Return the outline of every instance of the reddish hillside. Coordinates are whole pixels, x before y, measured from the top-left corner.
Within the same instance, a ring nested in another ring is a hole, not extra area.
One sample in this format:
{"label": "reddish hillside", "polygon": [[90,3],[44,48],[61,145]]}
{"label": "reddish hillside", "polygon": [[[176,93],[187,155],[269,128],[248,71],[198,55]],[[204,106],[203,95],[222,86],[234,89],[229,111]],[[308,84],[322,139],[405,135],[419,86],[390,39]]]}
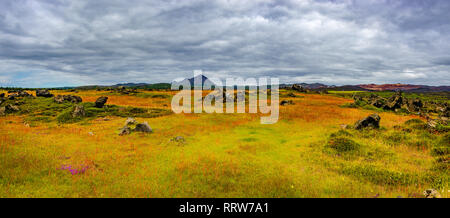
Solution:
{"label": "reddish hillside", "polygon": [[384,84],[380,85],[374,84],[364,84],[362,85],[357,85],[360,87],[365,89],[377,91],[392,90],[410,90],[422,88],[425,86],[419,85],[401,84]]}

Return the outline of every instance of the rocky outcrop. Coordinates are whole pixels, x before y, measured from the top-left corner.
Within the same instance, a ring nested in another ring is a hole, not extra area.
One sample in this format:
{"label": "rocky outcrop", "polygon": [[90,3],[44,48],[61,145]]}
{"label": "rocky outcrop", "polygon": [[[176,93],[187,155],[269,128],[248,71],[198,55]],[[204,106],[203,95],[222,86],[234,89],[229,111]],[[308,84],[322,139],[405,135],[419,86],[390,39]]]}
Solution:
{"label": "rocky outcrop", "polygon": [[399,91],[394,94],[394,95],[389,98],[385,106],[384,105],[384,109],[390,110],[394,110],[399,109],[402,107],[404,98],[403,100],[402,92],[400,91]]}
{"label": "rocky outcrop", "polygon": [[299,92],[307,92],[307,89],[300,85],[296,84],[295,84],[291,86],[291,89]]}
{"label": "rocky outcrop", "polygon": [[72,113],[72,117],[74,118],[78,117],[82,117],[86,115],[85,114],[84,106],[80,105],[76,105],[74,108],[74,109]]}
{"label": "rocky outcrop", "polygon": [[436,119],[434,119],[428,118],[426,126],[428,130],[433,131],[437,131],[439,132],[444,131],[444,132],[449,130],[446,130],[446,128],[443,128],[441,127],[448,126],[449,122],[449,119],[446,117],[440,117]]}
{"label": "rocky outcrop", "polygon": [[132,124],[136,124],[137,122],[134,118],[130,117],[129,116],[125,122],[125,126],[132,125]]}
{"label": "rocky outcrop", "polygon": [[433,189],[428,189],[423,192],[423,193],[426,198],[441,198],[441,196],[439,192]]}
{"label": "rocky outcrop", "polygon": [[[21,90],[20,90],[16,92],[7,92],[10,93],[7,98],[10,100],[14,100],[15,98],[22,97],[34,97],[34,96],[25,91]],[[3,95],[4,98],[4,93],[2,93]]]}
{"label": "rocky outcrop", "polygon": [[138,92],[136,87],[130,88],[128,88],[124,86],[118,86],[117,88],[111,89],[105,89],[111,91],[111,93],[119,93],[123,95],[126,95],[140,93]]}
{"label": "rocky outcrop", "polygon": [[25,91],[20,90],[20,91],[17,92],[18,97],[34,97],[32,95]]}
{"label": "rocky outcrop", "polygon": [[295,103],[291,100],[282,100],[280,103],[281,106],[292,105]]}
{"label": "rocky outcrop", "polygon": [[131,133],[131,128],[127,126],[124,126],[124,127],[120,129],[119,134],[120,136],[127,135]]}
{"label": "rocky outcrop", "polygon": [[54,97],[54,101],[58,103],[70,102],[73,103],[80,103],[82,102],[82,98],[78,96],[70,95],[56,95],[58,96]]}
{"label": "rocky outcrop", "polygon": [[[402,109],[401,111],[405,112],[414,113],[419,114],[417,113],[423,114],[426,105],[423,101],[417,98],[413,99],[408,99],[404,97],[401,91],[399,91],[387,99],[382,97],[375,94],[371,94],[370,96],[364,98],[355,94],[352,96],[355,101],[362,101],[377,108],[380,108],[385,110],[398,111]],[[434,108],[430,111],[438,113],[439,108],[436,107],[436,103],[429,103],[428,108]]]}
{"label": "rocky outcrop", "polygon": [[5,112],[8,113],[12,113],[20,111],[20,110],[17,106],[10,104],[8,104],[5,108]]}
{"label": "rocky outcrop", "polygon": [[356,122],[354,126],[354,128],[358,130],[366,128],[378,128],[380,127],[380,123],[379,125],[381,119],[379,115],[377,114],[373,114],[369,116]]}
{"label": "rocky outcrop", "polygon": [[184,143],[185,142],[185,138],[181,136],[177,136],[173,138],[169,141],[180,143]]}
{"label": "rocky outcrop", "polygon": [[293,97],[294,98],[298,96],[291,92],[287,94],[287,97]]}
{"label": "rocky outcrop", "polygon": [[372,94],[369,99],[369,101],[370,105],[374,106],[378,108],[382,108],[385,107],[387,99],[386,101],[386,99],[379,96],[375,95]]}
{"label": "rocky outcrop", "polygon": [[14,100],[15,98],[19,97],[17,93],[13,93],[13,94],[8,95],[8,99],[10,100]]}
{"label": "rocky outcrop", "polygon": [[39,97],[52,97],[55,96],[48,91],[50,90],[45,89],[37,89],[36,92],[36,96]]}
{"label": "rocky outcrop", "polygon": [[138,124],[137,124],[135,128],[134,130],[133,128],[133,131],[138,132],[151,133],[152,131],[152,129],[151,128],[147,122],[142,123]]}
{"label": "rocky outcrop", "polygon": [[103,107],[106,103],[108,99],[108,97],[102,96],[103,97],[99,97],[95,102],[95,107],[99,108],[103,108]]}
{"label": "rocky outcrop", "polygon": [[423,106],[424,106],[422,101],[419,99],[409,99],[408,101],[407,99],[405,106],[408,110],[410,112],[420,112]]}
{"label": "rocky outcrop", "polygon": [[450,107],[447,105],[442,105],[442,106],[437,108],[437,112],[439,115],[439,117],[445,117],[449,118],[450,116]]}
{"label": "rocky outcrop", "polygon": [[[121,136],[130,134],[133,132],[138,132],[149,133],[153,132],[152,128],[150,126],[147,122],[139,123],[134,119],[135,118],[130,117],[125,121],[125,125],[121,128],[119,130],[119,135]],[[133,128],[131,127],[136,126]]]}

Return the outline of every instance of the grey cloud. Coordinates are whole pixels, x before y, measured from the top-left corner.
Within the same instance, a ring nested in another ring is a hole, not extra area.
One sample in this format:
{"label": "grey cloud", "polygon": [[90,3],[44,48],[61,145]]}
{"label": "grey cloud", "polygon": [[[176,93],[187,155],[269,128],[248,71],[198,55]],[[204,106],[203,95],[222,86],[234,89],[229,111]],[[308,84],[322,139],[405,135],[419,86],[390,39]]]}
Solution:
{"label": "grey cloud", "polygon": [[[334,84],[377,83],[401,82],[449,85],[449,59],[441,60],[448,54],[450,28],[448,22],[450,5],[449,1],[313,1],[309,0],[257,1],[194,0],[150,1],[137,0],[125,1],[100,0],[92,1],[42,1],[21,0],[0,2],[0,78],[8,78],[13,82],[20,79],[22,86],[33,86],[103,84],[126,82],[167,82],[180,77],[192,76],[192,70],[201,69],[212,74],[244,77],[279,76],[282,82],[318,82],[319,78]],[[27,76],[16,77],[13,72],[24,72]],[[36,78],[45,78],[37,82]]]}

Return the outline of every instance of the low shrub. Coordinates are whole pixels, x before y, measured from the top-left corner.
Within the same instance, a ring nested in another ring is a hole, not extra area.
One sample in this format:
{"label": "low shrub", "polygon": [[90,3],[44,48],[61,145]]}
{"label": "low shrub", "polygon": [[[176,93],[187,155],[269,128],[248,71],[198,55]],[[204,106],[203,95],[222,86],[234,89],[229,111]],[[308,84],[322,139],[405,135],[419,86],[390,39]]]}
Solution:
{"label": "low shrub", "polygon": [[362,146],[351,139],[345,137],[339,136],[336,137],[330,137],[327,146],[339,152],[346,152],[360,150],[358,149]]}
{"label": "low shrub", "polygon": [[336,132],[331,134],[330,137],[345,136],[352,136],[352,134],[345,130],[340,130]]}
{"label": "low shrub", "polygon": [[132,117],[139,117],[150,118],[167,115],[173,113],[170,110],[154,108],[150,109],[133,107],[122,107],[114,105],[107,105],[103,108],[99,108],[95,107],[95,104],[91,102],[87,102],[82,104],[84,108],[85,112],[85,117],[75,117],[77,118],[72,117],[72,114],[74,107],[69,108],[60,113],[57,117],[57,121],[60,123],[72,123],[80,121],[86,118],[102,117],[107,116]]}
{"label": "low shrub", "polygon": [[422,182],[423,178],[415,174],[406,173],[394,171],[386,169],[381,169],[371,165],[360,165],[356,166],[347,166],[342,169],[342,173],[352,176],[360,180],[364,180],[369,181],[375,184],[382,185],[390,185],[394,186],[403,185],[417,184]]}
{"label": "low shrub", "polygon": [[427,124],[423,121],[419,119],[412,119],[407,121],[403,124],[406,126],[413,129],[423,130],[427,128]]}

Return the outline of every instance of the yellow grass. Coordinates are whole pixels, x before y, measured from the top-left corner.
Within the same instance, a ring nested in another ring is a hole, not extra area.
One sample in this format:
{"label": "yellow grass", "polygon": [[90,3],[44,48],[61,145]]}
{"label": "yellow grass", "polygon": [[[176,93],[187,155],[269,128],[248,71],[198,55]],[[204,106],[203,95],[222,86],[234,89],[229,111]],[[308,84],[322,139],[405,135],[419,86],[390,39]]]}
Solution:
{"label": "yellow grass", "polygon": [[[136,118],[140,122],[147,121],[154,130],[152,134],[133,133],[127,136],[118,136],[118,129],[124,125],[125,118],[111,117],[95,119],[86,124],[70,124],[44,123],[31,127],[24,124],[24,116],[8,116],[0,119],[0,191],[0,197],[370,197],[378,195],[382,197],[417,196],[432,185],[426,183],[401,185],[381,184],[343,172],[343,169],[369,165],[385,170],[424,175],[432,167],[433,159],[428,150],[419,150],[406,145],[390,146],[382,140],[373,138],[362,138],[357,140],[369,151],[376,151],[371,161],[367,156],[344,159],[324,152],[324,147],[330,134],[339,130],[339,124],[350,124],[374,112],[360,109],[342,108],[338,106],[352,101],[332,96],[307,94],[300,98],[290,98],[296,105],[280,106],[280,118],[278,123],[271,125],[261,125],[259,114],[176,114],[155,118]],[[109,92],[81,91],[77,94],[85,101],[93,101],[101,95],[109,96],[108,104],[155,108],[170,108],[170,99],[147,98],[113,95]],[[381,126],[389,130],[415,116],[398,116],[393,113],[381,113]],[[60,167],[64,165],[70,165],[76,168],[89,167],[85,173],[74,175]],[[177,143],[169,139],[180,135],[186,139],[186,143]],[[54,94],[74,94],[55,90]],[[440,191],[445,197],[448,190]],[[173,95],[174,91],[163,93]]]}

